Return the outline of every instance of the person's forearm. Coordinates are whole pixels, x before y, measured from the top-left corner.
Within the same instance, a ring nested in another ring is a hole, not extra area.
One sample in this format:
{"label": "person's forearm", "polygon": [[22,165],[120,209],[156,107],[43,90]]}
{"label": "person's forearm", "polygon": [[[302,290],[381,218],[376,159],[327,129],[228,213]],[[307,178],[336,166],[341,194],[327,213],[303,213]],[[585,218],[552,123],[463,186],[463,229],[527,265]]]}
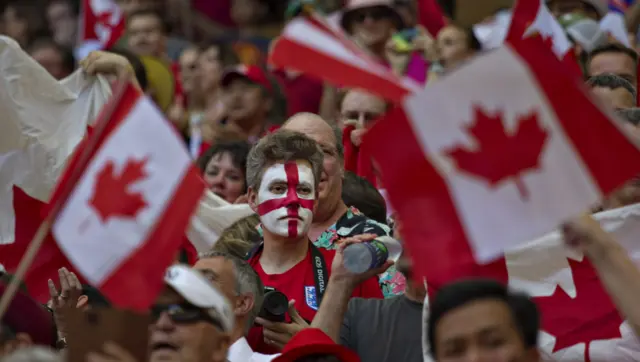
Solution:
{"label": "person's forearm", "polygon": [[311,324],[311,328],[318,328],[332,338],[336,343],[340,343],[340,333],[345,314],[347,309],[349,300],[353,292],[353,287],[347,283],[342,283],[338,281],[330,279],[325,292],[318,311],[315,316]]}
{"label": "person's forearm", "polygon": [[640,306],[638,306],[638,300],[640,300],[640,272],[631,260],[624,249],[613,240],[606,248],[599,248],[592,250],[587,250],[587,255],[595,268],[602,283],[615,304],[619,312],[625,317],[637,336],[640,336]]}

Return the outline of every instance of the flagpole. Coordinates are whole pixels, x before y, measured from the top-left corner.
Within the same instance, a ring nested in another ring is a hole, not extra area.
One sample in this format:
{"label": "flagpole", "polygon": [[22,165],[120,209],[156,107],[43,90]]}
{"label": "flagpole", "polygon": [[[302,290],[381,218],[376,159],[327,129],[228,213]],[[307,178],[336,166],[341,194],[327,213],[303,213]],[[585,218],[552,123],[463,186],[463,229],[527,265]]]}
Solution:
{"label": "flagpole", "polygon": [[10,303],[19,289],[20,283],[33,262],[39,250],[50,231],[53,223],[56,219],[63,206],[65,201],[71,193],[94,152],[106,130],[111,118],[124,94],[130,82],[129,75],[123,75],[119,76],[114,87],[114,91],[110,101],[104,107],[102,111],[99,115],[93,132],[82,152],[79,156],[79,160],[77,166],[70,170],[70,176],[64,184],[60,185],[61,189],[58,197],[47,216],[40,225],[30,243],[17,268],[7,288],[0,299],[0,322],[8,309]]}

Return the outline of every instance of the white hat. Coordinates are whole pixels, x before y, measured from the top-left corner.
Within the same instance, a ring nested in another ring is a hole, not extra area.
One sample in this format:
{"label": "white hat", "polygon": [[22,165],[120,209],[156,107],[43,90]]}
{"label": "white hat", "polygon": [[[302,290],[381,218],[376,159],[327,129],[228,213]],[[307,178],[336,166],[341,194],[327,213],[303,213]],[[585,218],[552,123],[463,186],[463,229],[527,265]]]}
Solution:
{"label": "white hat", "polygon": [[230,332],[234,326],[234,316],[229,302],[213,285],[210,281],[199,272],[184,265],[173,265],[168,268],[164,279],[166,284],[170,286],[186,300],[191,304],[202,309],[206,309],[211,317],[221,322],[225,332]]}

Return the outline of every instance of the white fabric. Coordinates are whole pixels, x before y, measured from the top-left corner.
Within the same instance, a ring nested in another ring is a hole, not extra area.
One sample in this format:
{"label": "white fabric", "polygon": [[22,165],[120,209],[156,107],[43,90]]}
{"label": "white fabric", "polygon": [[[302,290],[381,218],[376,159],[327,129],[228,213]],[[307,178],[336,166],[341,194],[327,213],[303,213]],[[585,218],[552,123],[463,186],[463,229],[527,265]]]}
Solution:
{"label": "white fabric", "polygon": [[[544,92],[538,89],[537,82],[531,78],[529,70],[507,46],[478,57],[443,80],[425,89],[423,93],[407,98],[406,107],[417,138],[430,162],[438,168],[440,173],[446,181],[476,258],[480,262],[486,262],[501,255],[504,250],[543,234],[556,227],[558,222],[578,214],[601,199],[600,191],[568,140],[553,110],[548,105]],[[476,123],[474,108],[478,108],[490,117],[498,116],[508,135],[516,131],[521,118],[529,116],[533,110],[537,115],[537,123],[548,135],[540,154],[538,168],[523,171],[518,177],[530,194],[527,200],[523,199],[513,178],[504,179],[492,187],[484,179],[460,170],[455,161],[446,152],[457,146],[474,150],[483,147],[467,129]],[[429,114],[429,118],[441,122],[421,122],[424,114]],[[495,69],[501,69],[501,76],[496,78]],[[451,101],[450,94],[456,94],[456,102]],[[486,97],[487,92],[491,92],[494,97]],[[498,83],[496,87],[486,86]]]}
{"label": "white fabric", "polygon": [[188,266],[182,264],[178,264],[168,267],[164,280],[166,284],[172,288],[191,304],[197,307],[209,310],[212,317],[220,320],[227,333],[233,331],[235,318],[229,301],[207,278],[198,271]]}
{"label": "white fabric", "polygon": [[537,33],[544,37],[551,37],[553,40],[553,51],[561,60],[572,47],[571,43],[566,35],[562,27],[551,13],[546,5],[541,1],[537,15],[532,25],[527,30],[524,35],[527,36]]}
{"label": "white fabric", "polygon": [[261,354],[253,351],[244,336],[231,345],[229,349],[227,358],[229,362],[266,362],[271,361],[281,354],[269,355]]}
{"label": "white fabric", "polygon": [[111,93],[109,83],[102,77],[86,77],[81,71],[77,71],[64,80],[58,81],[24,52],[14,40],[0,35],[0,138],[0,245],[14,242],[15,216],[13,209],[13,185],[18,186],[31,196],[44,202],[48,200],[67,159],[85,134],[87,125],[93,122],[103,104],[105,104]]}
{"label": "white fabric", "polygon": [[[583,256],[564,246],[564,242],[559,231],[553,231],[505,254],[509,276],[509,286],[514,289],[524,291],[533,297],[551,296],[556,286],[563,289],[570,297],[575,298],[577,293],[568,261],[568,259],[582,260]],[[601,227],[612,235],[627,251],[636,264],[640,264],[640,247],[637,242],[637,237],[640,233],[640,203],[625,207],[595,214],[594,218],[600,222]],[[590,346],[590,360],[594,362],[636,362],[640,353],[640,344],[626,322],[620,326],[622,338],[600,341],[591,341]],[[539,347],[544,361],[579,362],[585,361],[585,345],[582,343],[551,353],[555,342],[555,337],[541,330],[539,341]],[[423,337],[424,362],[432,361],[429,356],[427,339]],[[429,304],[425,303],[423,318],[425,325],[428,321]]]}
{"label": "white fabric", "polygon": [[224,230],[235,222],[254,213],[251,209],[248,204],[230,204],[209,190],[206,190],[193,217],[187,230],[187,236],[198,252],[205,252],[210,250]]}
{"label": "white fabric", "polygon": [[[68,199],[52,228],[59,245],[76,268],[93,285],[99,286],[136,250],[148,240],[149,235],[183,181],[185,173],[192,165],[192,161],[182,142],[157,108],[147,97],[140,96],[129,112],[96,152]],[[91,202],[96,192],[103,192],[102,197],[111,193],[123,192],[117,185],[112,189],[100,184],[100,178],[109,163],[115,164],[113,177],[119,177],[127,162],[142,162],[144,176],[128,185],[126,192],[141,194],[144,204],[136,214],[124,217],[117,215],[107,218],[101,217],[99,210],[92,206]]]}
{"label": "white fabric", "polygon": [[619,13],[615,12],[609,12],[606,16],[601,19],[600,24],[600,28],[609,34],[625,46],[630,48],[632,47],[630,42],[625,23],[625,19],[623,15]]}

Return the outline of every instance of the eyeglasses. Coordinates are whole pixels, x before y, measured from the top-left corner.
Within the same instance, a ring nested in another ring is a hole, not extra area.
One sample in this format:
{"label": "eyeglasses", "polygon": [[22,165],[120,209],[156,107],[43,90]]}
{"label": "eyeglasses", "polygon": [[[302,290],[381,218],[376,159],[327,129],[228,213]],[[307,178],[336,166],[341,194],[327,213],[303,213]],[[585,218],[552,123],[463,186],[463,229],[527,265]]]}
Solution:
{"label": "eyeglasses", "polygon": [[373,20],[379,20],[389,18],[389,13],[386,9],[382,8],[373,8],[367,9],[360,10],[355,13],[353,17],[354,21],[359,23],[364,22],[367,18],[371,18]]}
{"label": "eyeglasses", "polygon": [[173,322],[177,324],[191,324],[199,322],[206,322],[212,324],[217,328],[221,330],[224,330],[223,326],[220,320],[214,318],[206,311],[198,307],[186,303],[184,304],[155,305],[151,307],[151,314],[153,322],[157,322],[163,312],[166,312]]}

